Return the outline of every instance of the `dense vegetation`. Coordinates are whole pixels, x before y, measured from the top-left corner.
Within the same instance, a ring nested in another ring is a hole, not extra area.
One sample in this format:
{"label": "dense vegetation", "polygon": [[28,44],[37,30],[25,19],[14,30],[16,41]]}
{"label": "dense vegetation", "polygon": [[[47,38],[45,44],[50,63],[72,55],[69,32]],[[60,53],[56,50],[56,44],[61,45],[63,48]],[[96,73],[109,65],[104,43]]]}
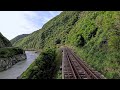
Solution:
{"label": "dense vegetation", "polygon": [[25,53],[22,49],[13,47],[7,47],[3,48],[0,48],[0,58],[6,58],[14,56],[14,55],[23,54]]}
{"label": "dense vegetation", "polygon": [[70,11],[72,12],[64,12],[52,19],[43,26],[42,29],[39,30],[34,32],[30,35],[20,40],[14,44],[12,45],[17,46],[18,46],[25,49],[41,49],[46,48],[50,46],[54,46],[53,47],[58,43],[61,43],[62,44],[66,41],[67,37],[67,35],[78,19],[78,17],[80,13],[81,12]]}
{"label": "dense vegetation", "polygon": [[14,55],[23,54],[25,52],[21,49],[16,47],[12,47],[12,46],[11,42],[0,33],[0,58],[6,58],[14,56]]}
{"label": "dense vegetation", "polygon": [[55,49],[48,49],[44,51],[39,55],[39,56],[28,68],[24,73],[23,71],[23,74],[19,77],[22,79],[54,79],[57,75],[57,71],[59,70],[60,62],[59,57],[58,59],[59,55],[58,56]]}
{"label": "dense vegetation", "polygon": [[50,47],[54,47],[59,44],[62,45],[66,45],[74,49],[77,54],[90,65],[97,70],[103,74],[108,78],[120,78],[120,31],[120,12],[118,11],[71,11],[64,11],[59,15],[52,19],[43,26],[42,29],[39,30],[34,32],[28,36],[20,40],[14,44],[14,46],[18,46],[24,49],[44,49]]}
{"label": "dense vegetation", "polygon": [[[102,11],[96,12],[92,11],[94,12],[85,12],[81,13],[81,19],[77,22],[75,26],[70,32],[68,36],[68,38],[69,38],[67,42],[69,44],[70,42],[71,46],[75,46],[74,48],[79,55],[85,60],[94,68],[103,74],[108,78],[120,78],[120,41],[120,12],[112,11]],[[79,40],[79,44],[78,42]]]}
{"label": "dense vegetation", "polygon": [[12,45],[8,39],[1,34],[1,31],[0,33],[0,48],[5,47],[11,47]]}
{"label": "dense vegetation", "polygon": [[17,41],[29,35],[30,34],[21,34],[23,35],[19,35],[14,38],[11,40],[10,39],[11,44],[13,44]]}

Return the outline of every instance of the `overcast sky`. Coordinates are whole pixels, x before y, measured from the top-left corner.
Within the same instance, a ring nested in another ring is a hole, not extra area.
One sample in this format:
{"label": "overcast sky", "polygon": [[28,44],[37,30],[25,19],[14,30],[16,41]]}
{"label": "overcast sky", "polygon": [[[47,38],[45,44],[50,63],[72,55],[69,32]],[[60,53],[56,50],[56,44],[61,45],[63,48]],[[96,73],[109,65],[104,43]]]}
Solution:
{"label": "overcast sky", "polygon": [[43,25],[48,21],[57,15],[61,13],[61,11],[0,11],[0,31],[6,38],[10,40],[18,35],[23,34],[27,34],[32,33],[32,32],[37,30],[41,28],[42,28]]}

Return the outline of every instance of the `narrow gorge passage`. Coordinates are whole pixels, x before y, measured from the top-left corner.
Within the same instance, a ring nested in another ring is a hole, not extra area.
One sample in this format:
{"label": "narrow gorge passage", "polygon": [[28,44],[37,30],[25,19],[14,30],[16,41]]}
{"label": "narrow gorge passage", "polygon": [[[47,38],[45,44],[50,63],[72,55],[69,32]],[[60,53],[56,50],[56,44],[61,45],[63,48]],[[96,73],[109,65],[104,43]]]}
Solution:
{"label": "narrow gorge passage", "polygon": [[37,53],[34,52],[36,51],[27,51],[25,52],[27,56],[27,60],[21,61],[14,65],[10,68],[7,70],[0,72],[0,79],[15,79],[24,72],[35,59],[36,58],[37,58],[39,54]]}

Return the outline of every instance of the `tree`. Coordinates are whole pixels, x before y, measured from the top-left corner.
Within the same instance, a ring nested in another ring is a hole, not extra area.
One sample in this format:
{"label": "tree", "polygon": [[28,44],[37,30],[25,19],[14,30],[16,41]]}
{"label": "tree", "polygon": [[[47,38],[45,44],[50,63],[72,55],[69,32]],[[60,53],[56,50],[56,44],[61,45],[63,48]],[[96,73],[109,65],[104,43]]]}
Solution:
{"label": "tree", "polygon": [[86,43],[85,40],[82,35],[78,35],[77,40],[77,45],[75,46],[79,47],[83,47],[85,44]]}
{"label": "tree", "polygon": [[60,38],[59,40],[58,38],[55,42],[55,44],[60,44],[61,42]]}

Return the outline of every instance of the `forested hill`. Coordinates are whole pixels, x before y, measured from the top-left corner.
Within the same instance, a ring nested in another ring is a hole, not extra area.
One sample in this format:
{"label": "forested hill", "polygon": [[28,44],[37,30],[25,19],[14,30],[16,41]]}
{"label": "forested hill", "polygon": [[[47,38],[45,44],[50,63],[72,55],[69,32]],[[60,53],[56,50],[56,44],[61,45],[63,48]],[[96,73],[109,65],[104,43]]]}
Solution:
{"label": "forested hill", "polygon": [[23,35],[19,35],[14,38],[11,40],[9,41],[13,44],[17,41],[29,35],[30,34],[21,34]]}
{"label": "forested hill", "polygon": [[21,39],[14,44],[12,45],[17,46],[18,46],[25,49],[41,49],[49,47],[53,47],[57,45],[58,44],[62,45],[66,45],[74,49],[77,54],[94,68],[103,74],[108,78],[120,78],[119,70],[120,70],[119,64],[120,64],[120,17],[120,12],[118,11],[64,11],[59,15],[49,21],[39,30],[34,32],[26,37],[22,39]]}
{"label": "forested hill", "polygon": [[21,40],[20,40],[14,44],[14,46],[18,46],[23,48],[25,49],[29,49],[33,48],[36,49],[40,49],[44,47],[50,46],[54,46],[55,45],[55,41],[58,39],[61,39],[61,43],[65,43],[65,41],[67,37],[67,35],[69,32],[73,27],[77,21],[79,17],[80,12],[70,11],[69,12],[65,11],[66,12],[63,12],[59,15],[52,19],[43,26],[42,29],[39,30],[34,32],[30,35],[26,37]]}
{"label": "forested hill", "polygon": [[8,39],[1,34],[1,31],[0,33],[0,48],[5,47],[11,47],[12,45]]}

